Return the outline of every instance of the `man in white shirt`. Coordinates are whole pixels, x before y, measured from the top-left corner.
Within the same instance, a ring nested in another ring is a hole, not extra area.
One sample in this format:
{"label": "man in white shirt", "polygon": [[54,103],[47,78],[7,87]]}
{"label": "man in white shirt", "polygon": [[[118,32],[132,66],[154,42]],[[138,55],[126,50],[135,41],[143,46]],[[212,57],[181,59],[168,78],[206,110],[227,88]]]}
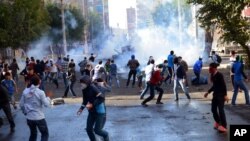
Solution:
{"label": "man in white shirt", "polygon": [[145,71],[146,79],[145,77],[146,86],[142,92],[140,96],[140,99],[143,99],[145,94],[146,94],[149,88],[149,85],[148,84],[151,78],[154,68],[154,64],[155,62],[153,58],[151,61],[150,59],[150,64],[146,66]]}
{"label": "man in white shirt", "polygon": [[43,108],[43,106],[48,107],[50,104],[50,98],[45,95],[44,91],[39,89],[40,80],[37,76],[33,76],[30,81],[30,85],[24,90],[20,101],[20,106],[23,112],[27,119],[27,123],[30,129],[30,133],[31,133],[29,140],[30,141],[36,141],[37,137],[37,127],[41,133],[41,141],[48,141],[49,135],[47,124],[45,118],[45,116],[42,110]]}

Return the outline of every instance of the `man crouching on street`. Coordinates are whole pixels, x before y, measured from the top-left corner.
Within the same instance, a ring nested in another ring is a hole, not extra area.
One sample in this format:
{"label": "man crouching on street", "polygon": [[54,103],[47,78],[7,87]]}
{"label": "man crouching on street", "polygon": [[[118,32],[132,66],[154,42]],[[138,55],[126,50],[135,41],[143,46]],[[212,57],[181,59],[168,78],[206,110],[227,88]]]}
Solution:
{"label": "man crouching on street", "polygon": [[[224,105],[226,100],[228,103],[227,91],[226,84],[224,80],[223,75],[222,73],[218,72],[217,67],[218,65],[215,63],[211,63],[209,66],[209,72],[211,75],[211,81],[213,84],[213,85],[204,96],[205,98],[207,97],[209,93],[213,91],[212,106],[212,110],[213,116],[215,121],[214,126],[215,129],[219,129],[217,130],[222,133],[227,132],[227,127],[226,116],[224,110]],[[219,111],[219,113],[217,112]],[[217,110],[218,108],[218,111]]]}

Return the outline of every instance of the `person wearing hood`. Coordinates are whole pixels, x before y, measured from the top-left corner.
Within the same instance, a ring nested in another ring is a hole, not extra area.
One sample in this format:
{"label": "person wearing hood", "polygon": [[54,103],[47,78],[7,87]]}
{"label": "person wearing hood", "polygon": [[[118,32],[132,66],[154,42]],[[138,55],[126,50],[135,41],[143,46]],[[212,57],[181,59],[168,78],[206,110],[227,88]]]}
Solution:
{"label": "person wearing hood", "polygon": [[82,104],[77,113],[77,115],[80,115],[84,109],[86,107],[88,110],[87,125],[86,130],[90,140],[92,141],[96,141],[95,133],[96,134],[100,136],[103,137],[104,141],[109,141],[109,136],[107,131],[103,130],[103,126],[105,122],[106,116],[105,98],[103,94],[101,92],[95,85],[91,83],[91,81],[90,77],[85,75],[80,79],[81,89],[82,87],[83,100]]}
{"label": "person wearing hood", "polygon": [[139,60],[136,60],[134,55],[132,55],[130,60],[128,61],[127,65],[130,69],[128,76],[126,87],[128,87],[128,86],[130,82],[130,80],[133,74],[133,80],[132,87],[134,87],[135,83],[136,74],[136,70],[140,65],[138,61]]}
{"label": "person wearing hood", "polygon": [[44,91],[40,89],[39,90],[40,80],[38,76],[35,76],[30,79],[30,83],[27,88],[25,88],[21,97],[20,103],[20,107],[27,119],[27,125],[29,126],[30,130],[30,136],[29,141],[36,141],[37,137],[37,127],[41,133],[41,141],[48,141],[49,135],[47,124],[45,118],[45,116],[42,110],[43,108],[43,106],[48,107],[49,107],[50,103],[50,93],[47,94],[47,98]]}

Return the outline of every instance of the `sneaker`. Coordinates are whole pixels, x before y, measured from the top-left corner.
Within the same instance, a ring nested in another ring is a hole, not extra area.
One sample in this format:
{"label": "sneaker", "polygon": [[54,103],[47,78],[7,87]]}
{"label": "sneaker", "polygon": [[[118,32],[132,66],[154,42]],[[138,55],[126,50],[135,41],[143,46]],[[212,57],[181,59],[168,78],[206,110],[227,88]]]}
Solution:
{"label": "sneaker", "polygon": [[149,106],[145,103],[141,103],[141,104],[143,107],[147,107]]}
{"label": "sneaker", "polygon": [[62,96],[62,98],[67,98],[67,96]]}
{"label": "sneaker", "polygon": [[218,129],[219,132],[223,133],[227,132],[227,129],[225,127],[221,126],[219,126]]}
{"label": "sneaker", "polygon": [[174,100],[176,101],[180,100],[178,99],[178,98]]}
{"label": "sneaker", "polygon": [[156,104],[165,104],[161,102],[160,102],[156,102]]}
{"label": "sneaker", "polygon": [[140,97],[141,100],[145,98],[144,97],[142,94]]}
{"label": "sneaker", "polygon": [[214,125],[214,129],[218,129],[219,125],[220,127],[219,123],[215,122]]}

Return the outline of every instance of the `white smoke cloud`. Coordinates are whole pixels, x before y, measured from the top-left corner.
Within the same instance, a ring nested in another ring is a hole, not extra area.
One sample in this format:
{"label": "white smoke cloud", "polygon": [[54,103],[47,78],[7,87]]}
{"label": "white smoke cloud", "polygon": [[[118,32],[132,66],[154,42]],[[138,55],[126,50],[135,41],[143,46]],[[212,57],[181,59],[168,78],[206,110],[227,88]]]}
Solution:
{"label": "white smoke cloud", "polygon": [[44,36],[42,37],[38,40],[30,44],[29,47],[30,48],[27,53],[27,56],[30,57],[34,57],[36,59],[44,59],[42,58],[48,55],[51,54],[48,49],[50,45],[51,46],[52,45],[52,41],[47,37],[49,36]]}
{"label": "white smoke cloud", "polygon": [[77,22],[75,18],[71,12],[67,10],[65,13],[65,17],[66,21],[65,22],[69,24],[72,29],[74,29],[78,26]]}

